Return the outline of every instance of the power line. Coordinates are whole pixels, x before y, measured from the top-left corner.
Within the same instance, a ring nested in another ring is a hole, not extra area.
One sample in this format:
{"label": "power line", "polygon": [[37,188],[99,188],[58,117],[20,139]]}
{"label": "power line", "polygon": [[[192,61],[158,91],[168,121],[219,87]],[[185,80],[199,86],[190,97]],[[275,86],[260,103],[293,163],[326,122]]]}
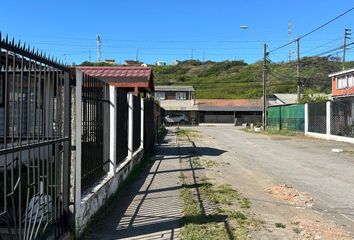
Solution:
{"label": "power line", "polygon": [[268,52],[270,53],[278,50],[285,47],[302,39],[317,31],[333,22],[338,19],[345,15],[353,10],[354,10],[354,7],[353,7],[348,10],[332,19],[316,28],[303,35],[298,38],[276,48]]}
{"label": "power line", "polygon": [[325,43],[316,47],[310,49],[307,51],[301,53],[304,54],[311,52],[316,49],[321,48],[328,45],[329,44],[337,41],[342,39],[342,36],[340,37]]}

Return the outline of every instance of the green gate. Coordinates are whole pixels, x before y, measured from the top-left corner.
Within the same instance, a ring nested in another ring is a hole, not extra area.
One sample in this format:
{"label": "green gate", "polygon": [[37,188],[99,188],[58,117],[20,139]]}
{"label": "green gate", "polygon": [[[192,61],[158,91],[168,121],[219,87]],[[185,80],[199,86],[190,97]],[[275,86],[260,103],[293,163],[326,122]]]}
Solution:
{"label": "green gate", "polygon": [[304,104],[293,104],[295,105],[290,105],[278,106],[268,107],[267,114],[268,126],[269,127],[267,128],[280,130],[285,129],[293,131],[304,131]]}

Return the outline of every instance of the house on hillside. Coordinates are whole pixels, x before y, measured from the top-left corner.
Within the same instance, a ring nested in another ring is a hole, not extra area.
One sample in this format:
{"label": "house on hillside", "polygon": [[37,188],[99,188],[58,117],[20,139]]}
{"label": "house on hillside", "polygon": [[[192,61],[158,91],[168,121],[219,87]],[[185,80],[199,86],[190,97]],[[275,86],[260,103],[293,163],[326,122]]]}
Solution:
{"label": "house on hillside", "polygon": [[199,123],[206,124],[230,124],[241,125],[244,123],[257,123],[262,122],[262,99],[201,99],[196,101],[197,106],[198,110],[198,117]]}
{"label": "house on hillside", "polygon": [[182,113],[186,115],[190,124],[197,123],[197,107],[195,103],[196,96],[194,88],[191,86],[155,86],[155,91],[154,95],[155,99],[159,101],[161,107],[165,109],[166,115],[178,112],[178,113]]}

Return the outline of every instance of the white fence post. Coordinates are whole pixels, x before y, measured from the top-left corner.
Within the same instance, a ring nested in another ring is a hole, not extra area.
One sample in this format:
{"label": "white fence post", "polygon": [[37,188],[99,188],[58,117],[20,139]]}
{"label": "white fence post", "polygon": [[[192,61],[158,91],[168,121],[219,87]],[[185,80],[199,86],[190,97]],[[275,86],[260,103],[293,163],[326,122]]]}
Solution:
{"label": "white fence post", "polygon": [[133,154],[133,95],[132,93],[128,93],[127,95],[128,101],[128,159],[131,159]]}
{"label": "white fence post", "polygon": [[308,103],[305,103],[304,108],[304,128],[305,136],[308,132],[308,121],[309,123],[308,118],[309,120],[308,111]]}
{"label": "white fence post", "polygon": [[116,88],[113,86],[109,86],[109,98],[110,104],[109,108],[110,114],[110,124],[109,122],[110,128],[109,149],[110,169],[109,173],[113,174],[115,173],[116,163],[116,138],[117,118],[117,110],[116,112],[117,105],[116,107],[117,102],[116,95]]}
{"label": "white fence post", "polygon": [[326,134],[329,135],[331,134],[331,103],[332,102],[328,101],[326,103]]}
{"label": "white fence post", "polygon": [[141,141],[140,148],[143,149],[144,147],[144,99],[141,99],[141,128],[140,141],[141,139],[140,143]]}
{"label": "white fence post", "polygon": [[82,122],[82,81],[83,75],[81,71],[77,69],[76,72],[76,154],[75,181],[75,215],[79,214],[80,210],[81,200],[81,152],[82,130],[81,126]]}

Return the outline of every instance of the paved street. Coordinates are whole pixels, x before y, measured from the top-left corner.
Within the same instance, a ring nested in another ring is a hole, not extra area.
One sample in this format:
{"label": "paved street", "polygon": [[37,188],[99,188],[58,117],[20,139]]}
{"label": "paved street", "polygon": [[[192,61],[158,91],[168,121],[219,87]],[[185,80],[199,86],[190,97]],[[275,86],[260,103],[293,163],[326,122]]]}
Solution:
{"label": "paved street", "polygon": [[[259,134],[247,133],[233,127],[199,127],[194,129],[209,137],[197,140],[196,143],[199,147],[206,146],[222,149],[227,152],[221,156],[231,164],[224,170],[223,175],[226,182],[234,183],[246,193],[253,191],[247,188],[252,181],[259,181],[258,185],[275,184],[285,183],[293,186],[299,190],[307,192],[315,199],[315,204],[313,208],[321,212],[337,222],[344,224],[350,229],[354,229],[354,158],[352,154],[354,150],[354,146],[349,144],[337,142],[320,140],[303,137],[295,137],[267,136]],[[342,148],[350,154],[332,153],[332,148]],[[245,184],[241,184],[243,180]]]}

